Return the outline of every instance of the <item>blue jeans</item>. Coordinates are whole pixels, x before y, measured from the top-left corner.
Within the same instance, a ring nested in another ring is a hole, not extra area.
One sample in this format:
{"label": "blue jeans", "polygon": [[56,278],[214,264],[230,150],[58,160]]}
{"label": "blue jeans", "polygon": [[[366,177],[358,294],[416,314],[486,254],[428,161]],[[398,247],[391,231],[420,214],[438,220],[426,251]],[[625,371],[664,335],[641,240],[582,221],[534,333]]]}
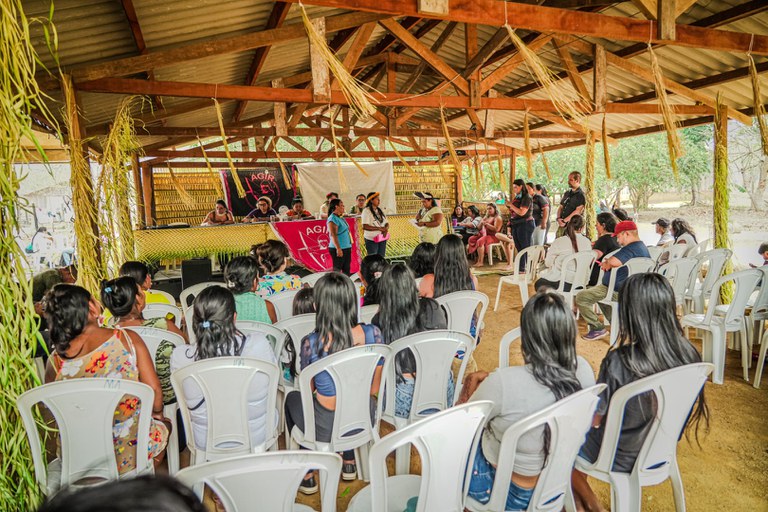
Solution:
{"label": "blue jeans", "polygon": [[[395,407],[395,416],[403,418],[408,418],[410,413],[413,396],[415,388],[415,379],[410,377],[404,377],[404,382],[397,382],[396,386]],[[447,401],[449,406],[451,405],[455,387],[452,374],[450,374],[447,390]],[[436,409],[432,412],[438,412]],[[425,413],[431,411],[427,410]]]}
{"label": "blue jeans", "polygon": [[367,255],[378,254],[384,257],[386,252],[387,240],[380,242],[375,242],[371,240],[365,239],[364,240]]}
{"label": "blue jeans", "polygon": [[[468,495],[475,500],[486,505],[489,501],[494,483],[496,470],[487,460],[482,451],[482,443],[480,443],[477,449],[475,459],[473,465]],[[525,489],[520,487],[510,480],[508,483],[509,487],[506,503],[505,510],[522,511],[527,509],[534,490],[535,489]]]}

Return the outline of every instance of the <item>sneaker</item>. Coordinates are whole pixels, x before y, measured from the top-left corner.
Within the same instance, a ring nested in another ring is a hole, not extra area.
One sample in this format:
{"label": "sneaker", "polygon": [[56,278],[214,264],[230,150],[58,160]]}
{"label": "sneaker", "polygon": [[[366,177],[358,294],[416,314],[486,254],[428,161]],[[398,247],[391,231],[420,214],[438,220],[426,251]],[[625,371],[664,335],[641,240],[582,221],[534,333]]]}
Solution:
{"label": "sneaker", "polygon": [[313,475],[308,479],[305,479],[300,483],[299,490],[302,494],[309,495],[317,493],[319,489],[319,486],[313,473]]}
{"label": "sneaker", "polygon": [[347,481],[352,481],[357,479],[357,473],[356,464],[352,463],[344,462],[342,468],[342,480]]}
{"label": "sneaker", "polygon": [[589,332],[582,336],[582,340],[591,341],[602,339],[607,337],[609,333],[605,328],[600,330],[590,330]]}

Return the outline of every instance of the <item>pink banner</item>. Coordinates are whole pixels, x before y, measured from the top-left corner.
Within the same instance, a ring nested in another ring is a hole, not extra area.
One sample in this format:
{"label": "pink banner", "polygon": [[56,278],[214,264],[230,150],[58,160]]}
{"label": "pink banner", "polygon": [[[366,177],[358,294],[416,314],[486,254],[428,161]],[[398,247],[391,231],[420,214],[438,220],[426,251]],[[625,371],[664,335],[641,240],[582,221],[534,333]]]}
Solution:
{"label": "pink banner", "polygon": [[[314,271],[326,271],[332,269],[332,260],[328,248],[330,237],[325,220],[308,220],[302,221],[273,222],[271,225],[276,233],[288,247],[292,258],[299,263]],[[352,255],[350,268],[351,274],[359,271],[361,262],[356,218],[345,218],[348,223],[352,241]]]}

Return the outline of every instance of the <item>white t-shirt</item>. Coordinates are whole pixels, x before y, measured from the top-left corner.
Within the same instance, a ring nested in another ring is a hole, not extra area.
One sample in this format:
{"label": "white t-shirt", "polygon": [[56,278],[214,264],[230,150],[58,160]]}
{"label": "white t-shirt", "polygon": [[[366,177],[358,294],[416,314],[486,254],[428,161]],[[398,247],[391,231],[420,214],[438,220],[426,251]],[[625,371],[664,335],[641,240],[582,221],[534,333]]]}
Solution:
{"label": "white t-shirt", "polygon": [[[539,275],[546,280],[555,282],[560,280],[563,262],[566,257],[574,254],[572,243],[568,236],[562,236],[555,239],[547,250],[545,261],[546,270],[542,271]],[[577,245],[579,252],[592,250],[591,240],[580,234],[576,234]],[[572,272],[566,272],[566,282],[572,282],[574,276]]]}
{"label": "white t-shirt", "polygon": [[[362,224],[366,224],[371,225],[377,227],[382,227],[386,226],[388,222],[385,215],[382,213],[383,218],[381,222],[377,220],[371,211],[367,206],[362,212],[361,216],[361,220]],[[363,233],[364,238],[368,240],[374,240],[375,237],[382,233],[378,231],[372,231],[364,230]]]}
{"label": "white t-shirt", "polygon": [[[264,375],[257,375],[253,380],[249,390],[248,417],[249,427],[252,443],[256,445],[263,443],[266,437],[266,430],[265,426],[268,382]],[[189,408],[193,409],[190,413],[195,445],[202,450],[206,450],[207,418],[207,408],[201,388],[192,379],[188,379],[183,383],[184,395]],[[251,357],[275,364],[277,364],[276,356],[270,343],[264,334],[251,333],[247,335],[240,356]],[[171,372],[175,371],[196,362],[194,358],[196,347],[192,345],[184,345],[174,349],[170,362]]]}
{"label": "white t-shirt", "polygon": [[666,245],[666,244],[674,241],[674,239],[672,235],[668,229],[664,234],[662,234],[659,240],[656,245],[658,246],[662,246]]}

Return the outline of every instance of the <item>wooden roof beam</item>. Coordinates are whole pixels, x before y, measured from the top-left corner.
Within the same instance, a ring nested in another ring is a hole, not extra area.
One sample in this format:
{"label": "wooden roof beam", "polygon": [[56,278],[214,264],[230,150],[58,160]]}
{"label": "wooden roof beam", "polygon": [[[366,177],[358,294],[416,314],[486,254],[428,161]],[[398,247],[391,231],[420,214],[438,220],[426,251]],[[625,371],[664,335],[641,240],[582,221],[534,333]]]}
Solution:
{"label": "wooden roof beam", "polygon": [[590,93],[584,81],[575,66],[571,53],[567,47],[555,41],[553,44],[554,45],[562,65],[565,69],[567,74],[574,89],[585,102],[592,104],[592,99]]}
{"label": "wooden roof beam", "polygon": [[470,59],[462,73],[465,78],[469,78],[474,73],[480,70],[487,61],[504,43],[508,37],[506,29],[502,27],[496,31],[493,35],[474,56]]}

